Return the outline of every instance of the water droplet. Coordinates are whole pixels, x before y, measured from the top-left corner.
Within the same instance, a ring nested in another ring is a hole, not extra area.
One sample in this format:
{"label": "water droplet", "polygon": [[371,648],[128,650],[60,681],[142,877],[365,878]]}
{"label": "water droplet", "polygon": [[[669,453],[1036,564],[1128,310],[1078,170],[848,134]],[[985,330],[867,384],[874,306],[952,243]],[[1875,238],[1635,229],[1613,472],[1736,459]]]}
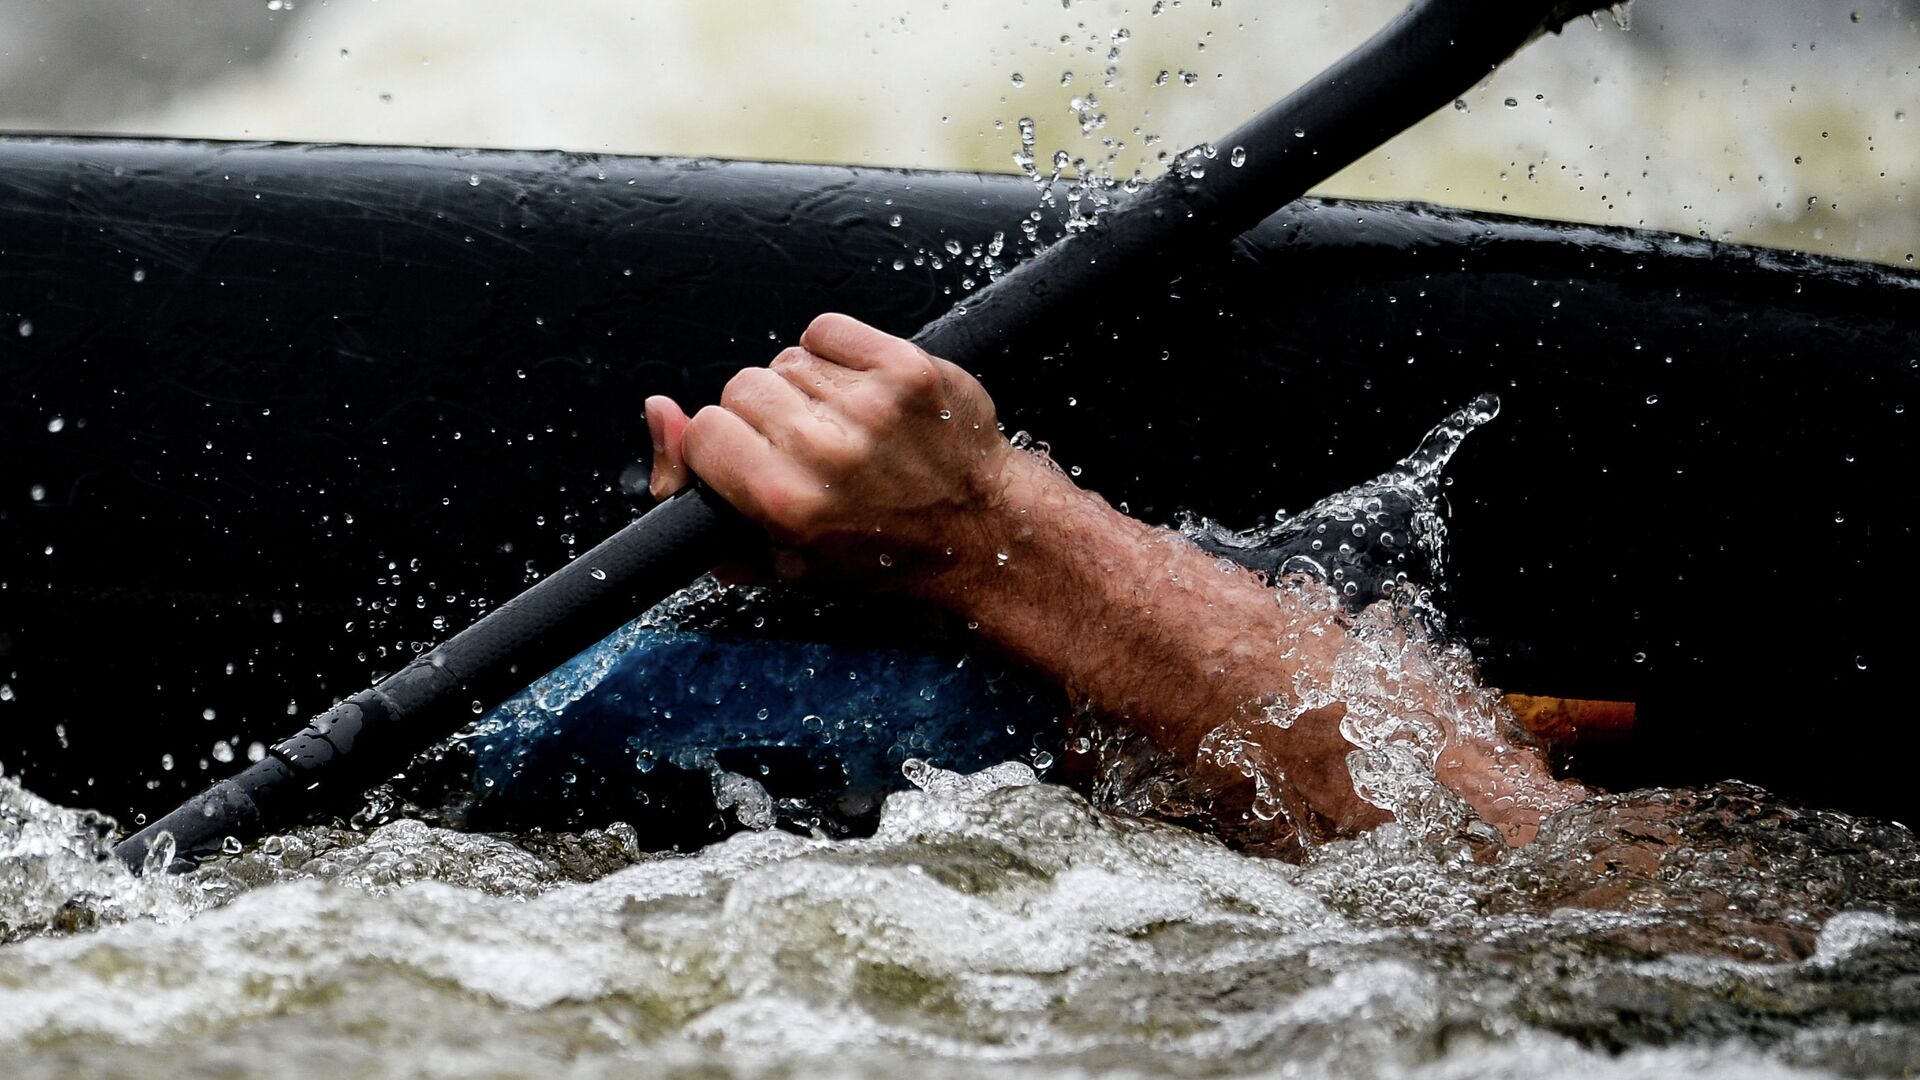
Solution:
{"label": "water droplet", "polygon": [[1011,75],[1010,82],[1015,87],[1022,87],[1026,84],[1023,74],[1016,72]]}
{"label": "water droplet", "polygon": [[229,856],[240,854],[245,846],[237,836],[228,835],[221,842],[221,852]]}
{"label": "water droplet", "polygon": [[485,707],[482,701],[475,699],[470,704],[470,710],[474,715],[478,715],[484,712]]}
{"label": "water droplet", "polygon": [[878,556],[878,563],[883,567],[891,567],[893,564],[893,559],[889,554],[883,553]]}
{"label": "water droplet", "polygon": [[897,213],[890,216],[888,220],[889,226],[897,228],[901,226],[903,222],[903,216]]}
{"label": "water droplet", "polygon": [[1244,166],[1247,156],[1244,146],[1234,146],[1229,153],[1229,164],[1233,167],[1238,168]]}
{"label": "water droplet", "polygon": [[1010,559],[1010,553],[1003,551],[997,551],[995,556],[997,564],[1004,566]]}
{"label": "water droplet", "polygon": [[1305,128],[1296,127],[1293,132],[1294,138],[1304,138],[1307,134]]}
{"label": "water droplet", "polygon": [[1517,99],[1512,97],[1508,97],[1503,100],[1503,105],[1510,109],[1517,108],[1519,103]]}
{"label": "water droplet", "polygon": [[596,567],[589,571],[590,575],[594,580],[603,581],[607,579],[607,574],[603,569]]}
{"label": "water droplet", "polygon": [[948,421],[952,419],[953,414],[951,410],[943,409],[939,411],[938,417],[943,421]]}
{"label": "water droplet", "polygon": [[1654,405],[1659,402],[1659,398],[1657,394],[1649,394],[1645,399],[1646,404],[1650,405]]}
{"label": "water droplet", "polygon": [[1035,753],[1032,759],[1033,767],[1037,770],[1044,770],[1050,768],[1054,763],[1054,757],[1048,752],[1043,750]]}
{"label": "water droplet", "polygon": [[1644,652],[1636,652],[1632,658],[1634,663],[1644,663],[1647,658],[1647,654]]}

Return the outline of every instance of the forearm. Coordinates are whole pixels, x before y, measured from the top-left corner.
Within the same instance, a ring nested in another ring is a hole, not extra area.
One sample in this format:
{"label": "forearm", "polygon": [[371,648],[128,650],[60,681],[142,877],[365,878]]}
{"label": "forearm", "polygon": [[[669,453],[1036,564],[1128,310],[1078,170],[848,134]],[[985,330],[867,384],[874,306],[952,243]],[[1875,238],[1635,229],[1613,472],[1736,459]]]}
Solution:
{"label": "forearm", "polygon": [[[1207,555],[1171,531],[1151,527],[1120,513],[1042,462],[1022,456],[1011,467],[1004,499],[964,542],[986,542],[990,550],[976,555],[963,545],[954,569],[931,580],[923,595],[963,618],[995,644],[1057,680],[1080,707],[1144,734],[1163,755],[1187,764],[1189,774],[1218,801],[1214,818],[1250,815],[1262,790],[1248,771],[1282,771],[1291,803],[1284,816],[1312,818],[1326,832],[1352,831],[1386,818],[1354,794],[1344,761],[1352,746],[1338,732],[1343,713],[1336,704],[1305,710],[1296,689],[1303,668],[1324,670],[1332,664],[1339,630],[1330,611],[1308,609],[1301,594],[1274,591],[1252,573]],[[1222,746],[1243,734],[1252,735],[1254,746]]]}
{"label": "forearm", "polygon": [[[1385,813],[1356,794],[1346,761],[1357,743],[1423,745],[1432,752],[1432,771],[1516,842],[1529,837],[1539,813],[1565,803],[1578,790],[1554,784],[1538,757],[1462,720],[1489,705],[1432,672],[1410,671],[1350,713],[1340,672],[1365,666],[1370,645],[1354,641],[1350,620],[1328,591],[1312,587],[1277,589],[1250,572],[1207,555],[1174,533],[1128,518],[1039,460],[1021,456],[1010,464],[1002,500],[979,521],[967,523],[951,569],[928,579],[923,595],[967,620],[997,645],[1061,682],[1078,705],[1142,733],[1167,757],[1185,763],[1198,786],[1214,793],[1213,817],[1239,840],[1287,845],[1293,828],[1324,835],[1352,832],[1387,819]],[[1385,625],[1372,628],[1380,639],[1402,632]]]}

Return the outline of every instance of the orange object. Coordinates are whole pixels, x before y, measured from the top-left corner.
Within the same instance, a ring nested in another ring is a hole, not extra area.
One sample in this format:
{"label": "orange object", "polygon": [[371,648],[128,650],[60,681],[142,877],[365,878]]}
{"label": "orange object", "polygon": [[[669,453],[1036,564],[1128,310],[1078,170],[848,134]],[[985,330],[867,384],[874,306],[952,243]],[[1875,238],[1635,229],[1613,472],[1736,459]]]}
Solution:
{"label": "orange object", "polygon": [[1550,747],[1560,749],[1624,739],[1630,735],[1636,720],[1637,704],[1629,702],[1549,697],[1510,693],[1503,697],[1521,726]]}

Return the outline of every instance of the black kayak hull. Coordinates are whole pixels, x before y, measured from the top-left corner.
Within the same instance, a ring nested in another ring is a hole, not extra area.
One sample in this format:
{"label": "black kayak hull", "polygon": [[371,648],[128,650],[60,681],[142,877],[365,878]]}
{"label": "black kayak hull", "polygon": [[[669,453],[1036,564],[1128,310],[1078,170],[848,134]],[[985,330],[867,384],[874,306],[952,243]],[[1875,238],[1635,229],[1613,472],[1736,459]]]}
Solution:
{"label": "black kayak hull", "polygon": [[[614,530],[642,508],[640,400],[654,392],[707,402],[737,367],[764,361],[822,309],[910,332],[964,294],[998,235],[1002,265],[1022,254],[1037,196],[1022,178],[555,154],[58,139],[0,139],[0,584],[0,762],[47,796],[122,813],[162,811],[231,766],[208,758],[217,741],[271,740],[411,652]],[[1901,664],[1920,642],[1910,620],[1874,618],[1912,549],[1920,277],[1900,270],[1633,231],[1521,221],[1415,206],[1304,200],[1205,260],[1140,280],[1096,309],[1068,311],[980,371],[1010,426],[1035,431],[1092,486],[1151,520],[1187,510],[1243,526],[1376,474],[1444,413],[1485,389],[1502,395],[1502,417],[1469,440],[1453,466],[1450,613],[1496,683],[1518,691],[1638,701],[1642,722],[1626,750],[1585,766],[1612,783],[1682,783],[1739,775],[1823,803],[1901,817],[1914,806],[1902,763],[1868,748],[1893,740],[1907,713]]]}

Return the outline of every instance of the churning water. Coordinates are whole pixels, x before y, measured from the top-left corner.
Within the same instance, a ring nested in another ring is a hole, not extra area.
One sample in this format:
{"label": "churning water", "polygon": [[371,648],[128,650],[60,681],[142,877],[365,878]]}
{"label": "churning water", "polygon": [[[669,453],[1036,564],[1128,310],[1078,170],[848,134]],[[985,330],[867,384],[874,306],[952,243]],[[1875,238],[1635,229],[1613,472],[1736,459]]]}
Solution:
{"label": "churning water", "polygon": [[1599,798],[1558,815],[1534,844],[1489,862],[1388,828],[1320,847],[1304,866],[1239,854],[1186,830],[1114,815],[1010,763],[971,777],[919,768],[923,788],[890,797],[874,837],[833,842],[776,831],[744,832],[690,856],[644,856],[623,828],[571,835],[473,835],[402,820],[368,832],[307,828],[176,878],[133,879],[111,863],[96,819],[51,805],[0,779],[0,932],[16,940],[0,949],[0,1071],[9,1077],[199,1075],[341,1076],[864,1075],[1150,1075],[1667,1076],[1910,1075],[1920,1054],[1920,853],[1906,829],[1790,808],[1744,785]]}

